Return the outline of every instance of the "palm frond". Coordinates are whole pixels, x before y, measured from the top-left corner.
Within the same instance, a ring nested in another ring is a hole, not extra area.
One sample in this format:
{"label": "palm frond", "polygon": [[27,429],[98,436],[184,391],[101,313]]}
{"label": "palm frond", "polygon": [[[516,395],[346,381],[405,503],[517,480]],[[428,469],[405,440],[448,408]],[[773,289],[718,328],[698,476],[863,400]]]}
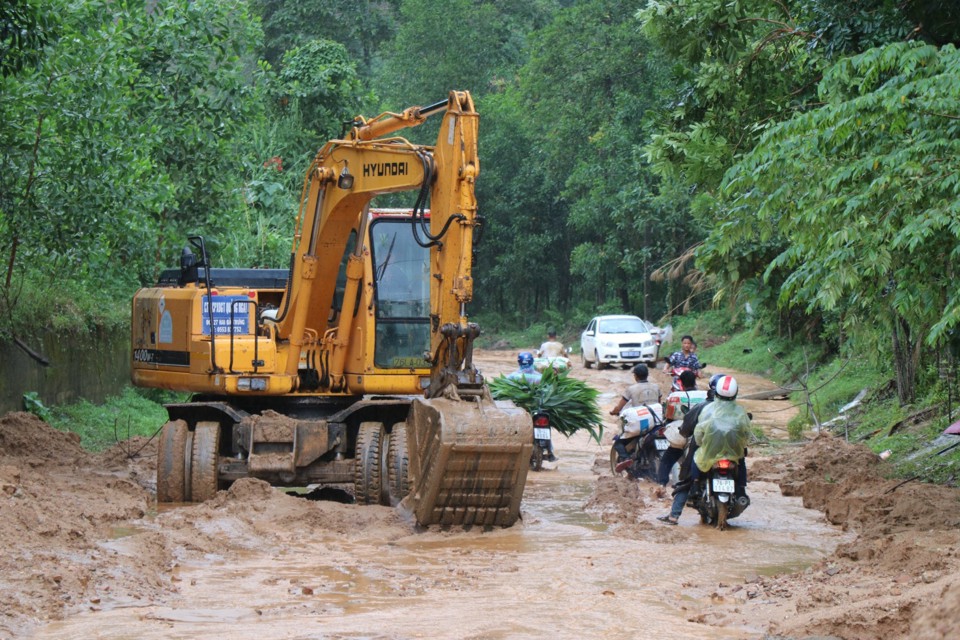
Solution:
{"label": "palm frond", "polygon": [[492,396],[499,400],[508,400],[532,414],[539,409],[549,413],[552,428],[569,437],[581,429],[586,430],[596,442],[601,443],[603,428],[600,410],[597,404],[598,391],[580,380],[568,376],[568,370],[558,371],[547,368],[538,384],[524,379],[513,380],[501,375],[489,382]]}

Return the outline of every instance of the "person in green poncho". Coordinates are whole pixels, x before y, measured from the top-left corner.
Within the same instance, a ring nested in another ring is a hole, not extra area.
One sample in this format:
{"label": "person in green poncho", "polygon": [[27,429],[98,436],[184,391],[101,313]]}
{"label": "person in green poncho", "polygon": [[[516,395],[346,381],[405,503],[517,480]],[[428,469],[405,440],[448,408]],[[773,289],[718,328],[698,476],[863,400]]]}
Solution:
{"label": "person in green poncho", "polygon": [[[738,390],[737,381],[731,376],[723,376],[715,383],[716,402],[712,403],[710,411],[704,410],[694,431],[694,438],[698,446],[691,471],[691,479],[695,482],[701,473],[707,473],[718,460],[727,459],[740,461],[741,484],[745,484],[745,467],[743,460],[751,434],[750,429],[750,418],[746,410],[735,402]],[[675,493],[670,514],[657,518],[663,523],[676,525],[690,492],[689,485]]]}

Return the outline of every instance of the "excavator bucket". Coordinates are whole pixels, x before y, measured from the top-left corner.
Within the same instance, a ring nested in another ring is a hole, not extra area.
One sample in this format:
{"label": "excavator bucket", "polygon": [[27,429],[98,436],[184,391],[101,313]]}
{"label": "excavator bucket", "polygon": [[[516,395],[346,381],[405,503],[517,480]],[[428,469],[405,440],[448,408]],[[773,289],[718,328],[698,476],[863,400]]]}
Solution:
{"label": "excavator bucket", "polygon": [[468,400],[438,398],[414,400],[406,422],[409,463],[410,492],[402,504],[414,513],[417,524],[511,526],[517,519],[533,446],[531,415],[510,402],[494,401],[486,395]]}

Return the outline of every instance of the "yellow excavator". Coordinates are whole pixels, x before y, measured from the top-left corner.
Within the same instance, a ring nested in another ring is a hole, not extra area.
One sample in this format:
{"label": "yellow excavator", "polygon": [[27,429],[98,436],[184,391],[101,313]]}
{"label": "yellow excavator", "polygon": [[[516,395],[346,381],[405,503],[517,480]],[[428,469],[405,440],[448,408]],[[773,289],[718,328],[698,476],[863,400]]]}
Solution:
{"label": "yellow excavator", "polygon": [[[465,306],[472,299],[474,242],[480,221],[476,200],[478,115],[469,92],[452,90],[445,102],[352,121],[349,133],[327,143],[317,154],[306,175],[288,269],[213,269],[203,237],[191,237],[177,268],[163,271],[157,285],[136,291],[132,312],[132,381],[139,386],[191,392],[190,401],[167,405],[169,420],[160,431],[157,471],[158,502],[202,502],[241,477],[257,477],[277,486],[350,485],[358,503],[400,505],[414,514],[418,524],[509,526],[517,520],[533,443],[531,417],[511,403],[495,402],[471,358],[480,329],[467,318]],[[411,143],[395,133],[443,113],[434,146]],[[416,204],[409,210],[372,208],[376,195],[416,190]]]}

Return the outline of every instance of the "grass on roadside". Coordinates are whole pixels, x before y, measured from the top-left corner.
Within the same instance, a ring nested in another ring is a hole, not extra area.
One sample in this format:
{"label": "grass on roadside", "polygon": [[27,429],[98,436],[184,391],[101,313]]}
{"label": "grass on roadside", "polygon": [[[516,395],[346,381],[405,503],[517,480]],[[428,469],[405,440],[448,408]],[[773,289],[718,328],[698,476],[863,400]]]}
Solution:
{"label": "grass on roadside", "polygon": [[35,394],[27,394],[24,399],[27,409],[57,429],[79,434],[83,448],[94,451],[101,451],[133,436],[153,436],[167,419],[167,412],[159,402],[173,398],[157,398],[157,402],[132,387],[126,387],[120,395],[111,397],[101,404],[95,404],[86,400],[66,405],[47,407],[38,400]]}

